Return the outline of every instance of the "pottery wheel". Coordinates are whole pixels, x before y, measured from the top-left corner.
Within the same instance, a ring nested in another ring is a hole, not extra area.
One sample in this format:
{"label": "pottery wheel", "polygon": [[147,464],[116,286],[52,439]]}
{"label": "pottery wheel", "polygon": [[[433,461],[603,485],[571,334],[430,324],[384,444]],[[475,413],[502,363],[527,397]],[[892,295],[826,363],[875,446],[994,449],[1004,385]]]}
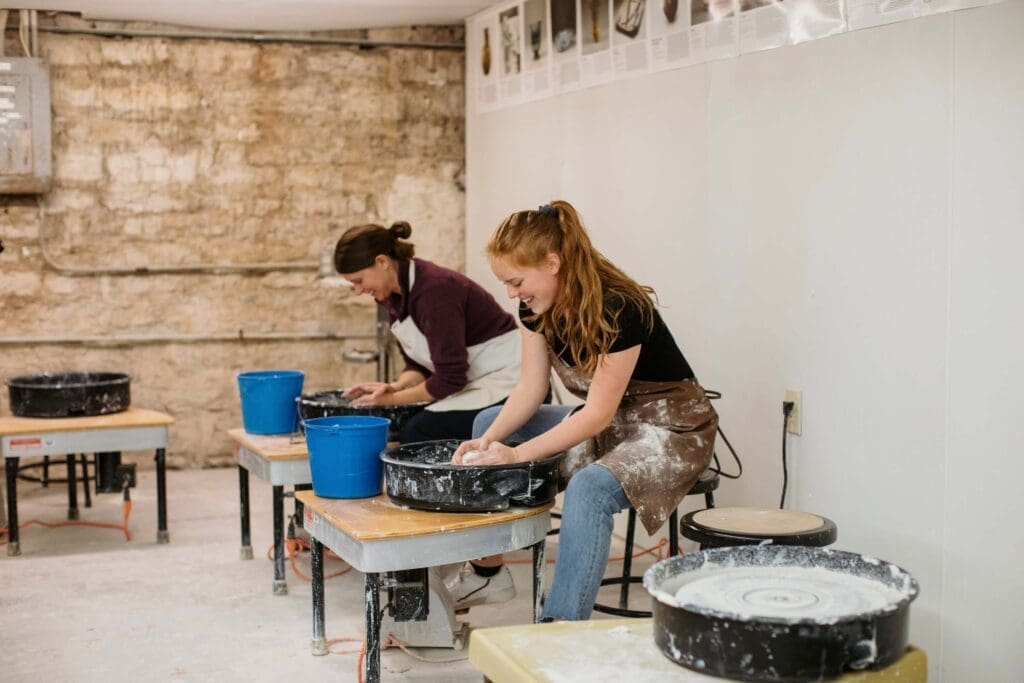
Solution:
{"label": "pottery wheel", "polygon": [[823,519],[816,515],[800,511],[757,508],[734,507],[732,508],[712,508],[698,512],[693,517],[694,522],[708,528],[720,531],[747,534],[770,536],[774,534],[797,534],[820,528],[824,523]]}
{"label": "pottery wheel", "polygon": [[876,611],[897,603],[903,596],[900,592],[878,581],[817,567],[813,568],[763,566],[719,569],[711,568],[699,571],[675,593],[675,599],[679,605],[752,619],[763,618],[830,620]]}

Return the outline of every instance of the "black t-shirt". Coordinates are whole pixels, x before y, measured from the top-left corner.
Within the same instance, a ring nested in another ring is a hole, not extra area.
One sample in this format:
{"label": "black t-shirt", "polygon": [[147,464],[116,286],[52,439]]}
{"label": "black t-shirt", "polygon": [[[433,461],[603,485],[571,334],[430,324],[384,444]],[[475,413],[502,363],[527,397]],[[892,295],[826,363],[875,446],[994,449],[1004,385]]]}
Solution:
{"label": "black t-shirt", "polygon": [[[631,300],[620,301],[606,299],[605,314],[607,320],[617,320],[619,334],[609,347],[609,353],[624,351],[637,345],[641,346],[640,354],[632,375],[633,380],[662,382],[679,381],[695,378],[694,373],[680,350],[658,311],[654,310],[653,326],[649,329],[643,318],[641,309]],[[576,365],[562,338],[554,338],[552,346],[553,352],[569,366]],[[520,303],[519,316],[525,327],[532,331],[537,331],[538,325],[527,320],[534,314],[524,303]]]}

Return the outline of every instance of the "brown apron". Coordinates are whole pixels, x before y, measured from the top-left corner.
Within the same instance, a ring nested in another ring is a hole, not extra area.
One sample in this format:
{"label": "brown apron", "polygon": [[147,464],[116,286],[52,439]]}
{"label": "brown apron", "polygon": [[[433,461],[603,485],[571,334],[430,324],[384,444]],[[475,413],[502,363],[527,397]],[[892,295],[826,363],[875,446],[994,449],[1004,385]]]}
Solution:
{"label": "brown apron", "polygon": [[[673,382],[654,382],[631,380],[610,425],[596,436],[570,451],[563,464],[565,476],[569,476],[595,460],[615,474],[648,534],[654,534],[678,506],[711,460],[719,417],[695,379]],[[575,367],[567,365],[548,349],[552,366],[568,390],[579,398],[585,399],[592,379]]]}

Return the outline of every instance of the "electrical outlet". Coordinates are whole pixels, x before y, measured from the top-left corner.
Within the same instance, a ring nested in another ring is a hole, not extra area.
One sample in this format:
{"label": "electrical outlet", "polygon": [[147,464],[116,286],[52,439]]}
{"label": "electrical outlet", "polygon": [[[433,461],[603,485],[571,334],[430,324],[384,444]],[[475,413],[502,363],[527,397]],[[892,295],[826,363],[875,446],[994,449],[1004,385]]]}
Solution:
{"label": "electrical outlet", "polygon": [[786,428],[786,432],[797,435],[802,434],[802,392],[798,390],[786,389],[784,401],[792,401],[794,406],[788,417]]}

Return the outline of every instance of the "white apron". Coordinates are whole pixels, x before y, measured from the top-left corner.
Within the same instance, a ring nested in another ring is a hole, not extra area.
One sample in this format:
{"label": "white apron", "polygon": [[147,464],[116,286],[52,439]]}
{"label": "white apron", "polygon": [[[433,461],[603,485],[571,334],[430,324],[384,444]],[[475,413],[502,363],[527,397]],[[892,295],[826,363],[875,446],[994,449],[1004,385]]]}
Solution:
{"label": "white apron", "polygon": [[[518,382],[520,374],[521,336],[518,328],[482,343],[467,347],[469,367],[467,371],[467,385],[459,391],[427,406],[426,410],[436,412],[460,410],[477,410],[494,404],[509,396]],[[430,355],[427,339],[409,315],[403,320],[392,324],[391,331],[407,356],[416,363],[435,373],[435,368]],[[409,272],[409,292],[411,293],[415,279],[415,262],[410,259]]]}

